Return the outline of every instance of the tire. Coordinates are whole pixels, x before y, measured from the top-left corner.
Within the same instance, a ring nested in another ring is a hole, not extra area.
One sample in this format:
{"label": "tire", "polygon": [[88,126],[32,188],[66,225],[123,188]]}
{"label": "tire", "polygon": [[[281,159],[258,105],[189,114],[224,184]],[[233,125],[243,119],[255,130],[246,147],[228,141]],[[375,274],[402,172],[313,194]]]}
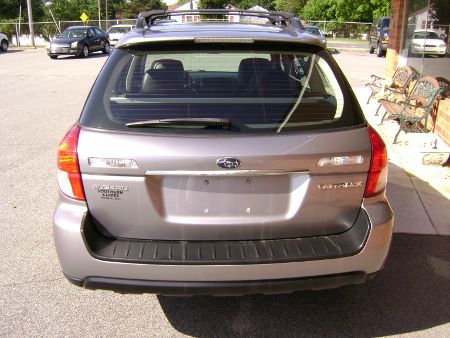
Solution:
{"label": "tire", "polygon": [[443,58],[447,55],[444,54],[440,54],[442,55],[438,55],[440,59],[441,58]]}
{"label": "tire", "polygon": [[372,54],[374,53],[374,49],[371,43],[371,41],[369,38],[369,53]]}
{"label": "tire", "polygon": [[380,43],[378,43],[377,46],[377,57],[382,57],[384,53],[383,52],[382,47]]}
{"label": "tire", "polygon": [[58,57],[58,55],[50,55],[48,56],[52,59],[57,59]]}
{"label": "tire", "polygon": [[6,52],[8,50],[9,44],[7,40],[3,39],[0,44],[0,49],[1,51],[5,51]]}
{"label": "tire", "polygon": [[102,52],[104,54],[108,54],[110,51],[110,44],[107,42],[106,42],[103,47]]}
{"label": "tire", "polygon": [[85,58],[89,56],[89,47],[86,45],[84,45],[81,52],[80,56]]}

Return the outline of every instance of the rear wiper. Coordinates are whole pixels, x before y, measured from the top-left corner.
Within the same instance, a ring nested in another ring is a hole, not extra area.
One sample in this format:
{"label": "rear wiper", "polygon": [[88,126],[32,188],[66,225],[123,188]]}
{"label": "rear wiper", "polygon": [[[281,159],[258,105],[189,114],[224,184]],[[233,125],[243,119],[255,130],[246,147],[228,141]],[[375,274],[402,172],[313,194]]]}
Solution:
{"label": "rear wiper", "polygon": [[152,127],[178,127],[176,126],[185,127],[211,127],[216,128],[227,129],[231,127],[231,122],[229,119],[215,118],[177,118],[173,119],[156,119],[127,123],[126,126],[131,128]]}

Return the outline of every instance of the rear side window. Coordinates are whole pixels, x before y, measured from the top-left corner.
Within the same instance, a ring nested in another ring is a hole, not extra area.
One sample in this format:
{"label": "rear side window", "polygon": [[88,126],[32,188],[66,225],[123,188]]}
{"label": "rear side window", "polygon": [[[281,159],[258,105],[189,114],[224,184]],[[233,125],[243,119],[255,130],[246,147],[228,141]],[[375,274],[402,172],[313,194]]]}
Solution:
{"label": "rear side window", "polygon": [[320,54],[303,51],[254,50],[250,51],[224,49],[216,50],[210,48],[199,50],[156,51],[149,48],[148,50],[118,50],[109,61],[114,66],[105,67],[90,96],[80,122],[87,126],[99,128],[154,132],[221,132],[220,128],[195,124],[147,125],[140,128],[136,125],[146,121],[184,119],[210,120],[214,119],[230,121],[231,127],[225,131],[249,133],[258,132],[279,132],[316,128],[326,128],[335,124],[344,125],[346,101],[342,84],[337,78],[331,66]]}
{"label": "rear side window", "polygon": [[99,29],[97,28],[93,28],[95,32],[96,35],[99,36],[103,36],[103,32]]}

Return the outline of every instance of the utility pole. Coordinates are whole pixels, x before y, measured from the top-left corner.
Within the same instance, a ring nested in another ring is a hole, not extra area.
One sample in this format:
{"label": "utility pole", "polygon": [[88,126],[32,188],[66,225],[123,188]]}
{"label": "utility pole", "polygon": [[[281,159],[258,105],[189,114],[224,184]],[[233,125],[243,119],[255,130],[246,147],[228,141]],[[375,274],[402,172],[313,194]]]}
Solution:
{"label": "utility pole", "polygon": [[100,29],[101,27],[101,7],[100,0],[98,0],[98,25]]}
{"label": "utility pole", "polygon": [[19,0],[19,10],[18,27],[18,32],[16,32],[17,38],[17,45],[20,46],[20,42],[21,28],[21,24],[22,6],[22,2],[23,1]]}
{"label": "utility pole", "polygon": [[36,48],[35,44],[34,35],[33,21],[32,14],[31,0],[27,0],[28,17],[29,23],[29,29],[32,45],[35,49]]}
{"label": "utility pole", "polygon": [[105,32],[108,28],[108,21],[107,21],[109,16],[108,13],[108,0],[105,0],[105,21],[106,19],[105,24]]}

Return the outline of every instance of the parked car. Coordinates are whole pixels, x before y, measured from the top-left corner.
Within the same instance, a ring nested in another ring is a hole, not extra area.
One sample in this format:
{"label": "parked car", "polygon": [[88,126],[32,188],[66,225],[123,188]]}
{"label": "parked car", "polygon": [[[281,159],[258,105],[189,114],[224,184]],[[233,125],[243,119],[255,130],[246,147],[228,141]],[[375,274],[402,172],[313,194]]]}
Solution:
{"label": "parked car", "polygon": [[369,51],[372,55],[376,49],[377,53],[377,57],[381,57],[386,54],[389,37],[389,30],[390,18],[386,16],[376,19],[371,26],[368,36]]}
{"label": "parked car", "polygon": [[9,46],[9,44],[8,39],[6,35],[0,32],[0,51],[7,51]]}
{"label": "parked car", "polygon": [[419,54],[432,55],[436,55],[443,58],[446,54],[447,46],[445,41],[439,36],[437,32],[428,30],[416,30],[413,34],[411,41],[410,50],[410,55]]}
{"label": "parked car", "polygon": [[322,42],[322,44],[326,46],[327,42],[327,35],[321,32],[319,28],[316,26],[304,26],[304,30],[309,33],[313,35],[317,38]]}
{"label": "parked car", "polygon": [[111,46],[115,46],[116,44],[123,35],[127,33],[132,29],[133,29],[134,25],[122,24],[120,25],[115,25],[111,26],[108,30],[110,44]]}
{"label": "parked car", "polygon": [[107,55],[110,51],[110,44],[108,38],[108,34],[99,28],[91,26],[73,26],[66,29],[54,39],[47,44],[47,53],[51,59],[55,59],[60,55],[75,55],[83,57],[88,57],[90,53],[91,53],[100,51]]}
{"label": "parked car", "polygon": [[[136,29],[122,38],[102,69],[88,97],[79,119],[63,139],[58,150],[59,197],[53,217],[56,248],[64,275],[76,285],[94,289],[100,288],[124,292],[149,292],[172,295],[198,294],[235,295],[329,288],[364,282],[380,272],[388,253],[393,229],[393,214],[385,195],[388,162],[384,141],[366,121],[353,91],[330,53],[319,41],[290,23],[291,14],[276,12],[261,13],[228,10],[198,10],[192,11],[153,11],[140,13]],[[207,22],[185,23],[160,22],[168,16],[194,14],[206,19],[211,15],[238,15],[263,17],[273,24]]]}

